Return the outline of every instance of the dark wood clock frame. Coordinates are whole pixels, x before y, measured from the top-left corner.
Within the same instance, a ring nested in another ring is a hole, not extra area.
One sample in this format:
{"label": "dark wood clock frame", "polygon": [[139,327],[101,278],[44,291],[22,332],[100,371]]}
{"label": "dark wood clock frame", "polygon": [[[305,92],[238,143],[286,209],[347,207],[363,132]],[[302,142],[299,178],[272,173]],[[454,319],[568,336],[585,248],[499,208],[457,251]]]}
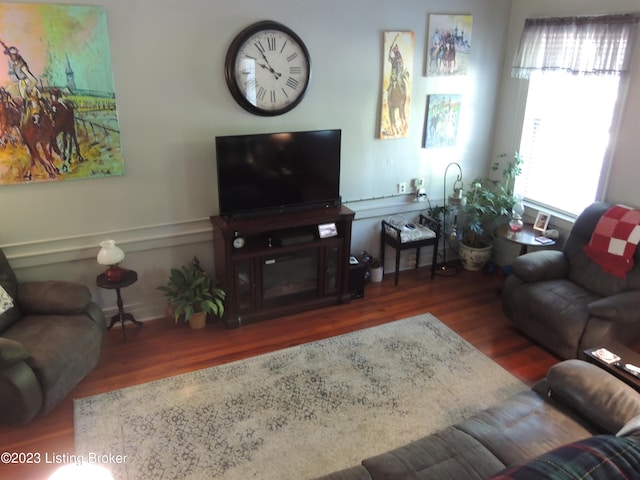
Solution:
{"label": "dark wood clock frame", "polygon": [[[253,24],[247,27],[238,34],[234,39],[228,49],[225,60],[225,78],[229,89],[233,97],[240,106],[251,113],[263,116],[274,116],[283,114],[293,109],[301,102],[305,95],[310,81],[311,73],[311,63],[309,51],[300,37],[289,28],[278,22],[269,20],[265,20]],[[304,82],[301,83],[296,98],[282,108],[276,109],[264,109],[257,106],[250,102],[245,96],[236,81],[235,70],[236,60],[242,47],[248,39],[264,30],[278,30],[288,35],[298,44],[304,55],[308,70],[308,74]]]}

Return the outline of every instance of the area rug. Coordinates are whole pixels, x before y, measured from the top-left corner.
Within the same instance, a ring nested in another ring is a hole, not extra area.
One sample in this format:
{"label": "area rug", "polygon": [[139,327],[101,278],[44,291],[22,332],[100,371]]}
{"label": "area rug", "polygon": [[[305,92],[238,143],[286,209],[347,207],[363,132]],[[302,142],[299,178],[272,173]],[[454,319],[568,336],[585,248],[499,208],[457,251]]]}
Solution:
{"label": "area rug", "polygon": [[360,331],[178,376],[74,401],[76,455],[104,459],[117,480],[199,479],[308,479],[360,463],[362,459],[404,444],[458,421],[527,387],[468,343],[429,313]]}

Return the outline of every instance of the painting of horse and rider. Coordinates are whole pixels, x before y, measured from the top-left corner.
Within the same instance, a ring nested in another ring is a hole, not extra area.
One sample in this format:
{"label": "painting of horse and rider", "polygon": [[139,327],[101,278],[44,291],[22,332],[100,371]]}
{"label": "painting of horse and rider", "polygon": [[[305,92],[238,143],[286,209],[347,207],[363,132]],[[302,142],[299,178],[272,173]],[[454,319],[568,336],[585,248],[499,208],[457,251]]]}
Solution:
{"label": "painting of horse and rider", "polygon": [[414,50],[414,32],[384,32],[384,60],[380,118],[379,138],[384,139],[408,137],[409,129],[409,110],[410,106]]}
{"label": "painting of horse and rider", "polygon": [[447,76],[464,75],[468,73],[472,36],[472,15],[442,15],[430,14],[429,20],[427,56],[425,63],[427,76]]}
{"label": "painting of horse and rider", "polygon": [[104,7],[95,6],[0,3],[0,48],[7,66],[0,69],[0,185],[124,175],[124,168],[117,115],[108,34]]}

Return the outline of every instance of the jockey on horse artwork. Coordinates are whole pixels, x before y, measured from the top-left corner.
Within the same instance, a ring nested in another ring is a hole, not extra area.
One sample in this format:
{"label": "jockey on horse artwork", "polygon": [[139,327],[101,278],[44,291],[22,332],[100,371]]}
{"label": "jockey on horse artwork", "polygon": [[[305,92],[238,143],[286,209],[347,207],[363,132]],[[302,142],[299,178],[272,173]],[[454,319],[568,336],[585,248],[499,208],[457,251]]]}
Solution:
{"label": "jockey on horse artwork", "polygon": [[[32,180],[33,167],[40,163],[49,179],[55,179],[61,170],[55,166],[54,152],[60,160],[62,172],[70,172],[69,164],[74,145],[78,162],[85,161],[81,154],[75,128],[75,117],[73,105],[62,100],[62,91],[58,88],[51,88],[48,100],[38,86],[38,80],[31,72],[28,65],[15,46],[10,47],[0,39],[0,43],[4,48],[4,54],[9,57],[10,72],[15,80],[19,98],[14,100],[9,92],[4,87],[0,87],[0,147],[5,148],[8,142],[16,143],[19,138],[27,148],[30,156],[30,163],[27,171],[23,173],[23,180]],[[62,134],[62,152],[58,144],[59,135]]]}
{"label": "jockey on horse artwork", "polygon": [[397,43],[396,42],[398,36],[397,34],[390,46],[388,60],[391,64],[391,71],[387,93],[388,113],[391,136],[399,136],[404,134],[408,129],[408,125],[406,117],[406,109],[409,73],[405,68],[403,58]]}

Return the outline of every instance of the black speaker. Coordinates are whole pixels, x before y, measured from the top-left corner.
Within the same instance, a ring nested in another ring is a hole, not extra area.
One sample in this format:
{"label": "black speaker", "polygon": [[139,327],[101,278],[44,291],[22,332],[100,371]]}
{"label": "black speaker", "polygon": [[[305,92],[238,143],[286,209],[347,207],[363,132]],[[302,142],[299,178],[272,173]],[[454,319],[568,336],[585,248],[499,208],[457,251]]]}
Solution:
{"label": "black speaker", "polygon": [[352,260],[349,265],[349,289],[351,298],[363,298],[364,296],[365,279],[366,269],[366,265],[360,261],[361,260],[356,259],[357,263],[352,263],[355,257],[351,257]]}

